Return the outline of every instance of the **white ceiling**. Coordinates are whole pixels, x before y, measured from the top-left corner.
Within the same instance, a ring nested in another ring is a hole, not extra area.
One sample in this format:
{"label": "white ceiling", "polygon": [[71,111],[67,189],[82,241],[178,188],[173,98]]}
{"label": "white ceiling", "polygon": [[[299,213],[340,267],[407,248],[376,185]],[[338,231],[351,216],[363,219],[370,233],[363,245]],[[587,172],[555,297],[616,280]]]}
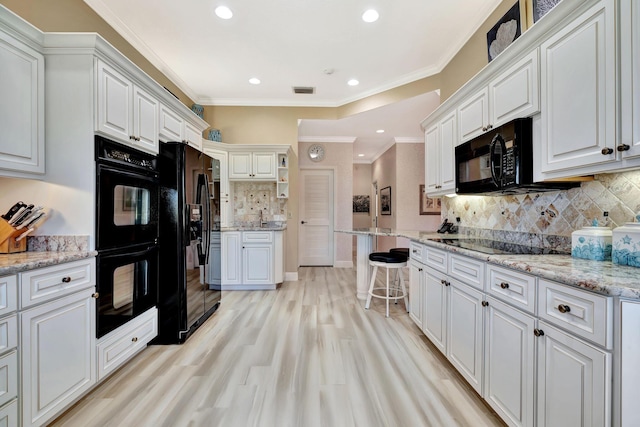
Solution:
{"label": "white ceiling", "polygon": [[[502,0],[318,0],[83,0],[160,70],[197,103],[205,105],[300,106],[321,106],[336,107],[439,72]],[[374,141],[362,132],[368,129],[364,123],[368,112],[353,120],[359,128],[345,129],[349,120],[334,125],[343,135],[357,137],[356,141]],[[398,125],[384,133],[386,137],[407,138],[415,135],[414,131]],[[212,11],[219,5],[228,6],[235,15],[229,20],[220,20]],[[368,8],[375,8],[381,15],[375,23],[363,23],[361,15]],[[304,123],[300,130],[317,129],[317,136],[328,136],[330,126],[323,128],[317,123]],[[315,87],[315,94],[293,94],[292,86]],[[370,124],[375,127],[381,116],[373,110]],[[361,82],[358,86],[349,86],[345,83],[353,77]],[[261,79],[261,85],[251,85],[248,81],[252,76]],[[402,121],[404,110],[390,109]],[[432,109],[418,115],[422,120]],[[364,151],[354,146],[354,153]],[[418,104],[407,102],[412,109]]]}

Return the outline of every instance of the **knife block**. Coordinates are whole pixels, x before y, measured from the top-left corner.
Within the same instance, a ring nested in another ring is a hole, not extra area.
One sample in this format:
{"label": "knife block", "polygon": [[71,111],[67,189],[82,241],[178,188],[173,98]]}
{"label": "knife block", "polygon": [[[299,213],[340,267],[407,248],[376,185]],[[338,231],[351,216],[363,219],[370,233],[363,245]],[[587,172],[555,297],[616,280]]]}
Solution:
{"label": "knife block", "polygon": [[4,220],[5,219],[0,218],[0,254],[6,254],[26,251],[27,247],[27,239],[25,238],[19,241],[14,240],[26,230],[17,230]]}

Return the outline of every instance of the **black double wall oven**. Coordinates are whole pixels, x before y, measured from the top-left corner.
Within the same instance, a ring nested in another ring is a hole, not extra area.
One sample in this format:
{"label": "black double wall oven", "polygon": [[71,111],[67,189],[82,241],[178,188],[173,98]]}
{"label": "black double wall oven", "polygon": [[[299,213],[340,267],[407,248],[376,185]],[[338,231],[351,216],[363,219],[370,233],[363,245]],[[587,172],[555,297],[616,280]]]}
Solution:
{"label": "black double wall oven", "polygon": [[158,293],[159,177],[156,156],[138,151],[96,135],[96,189],[97,199],[96,222],[97,276],[97,338],[102,337],[157,304]]}

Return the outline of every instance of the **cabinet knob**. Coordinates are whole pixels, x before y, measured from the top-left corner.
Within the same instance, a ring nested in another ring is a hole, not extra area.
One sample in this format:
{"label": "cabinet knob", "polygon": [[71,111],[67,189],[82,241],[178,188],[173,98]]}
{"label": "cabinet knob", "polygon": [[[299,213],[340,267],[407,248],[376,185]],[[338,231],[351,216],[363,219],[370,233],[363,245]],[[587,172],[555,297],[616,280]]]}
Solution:
{"label": "cabinet knob", "polygon": [[421,272],[424,270],[422,268],[418,268],[418,271]]}
{"label": "cabinet knob", "polygon": [[487,127],[487,130],[489,130],[493,128],[493,125],[489,124]]}
{"label": "cabinet knob", "polygon": [[501,284],[500,282],[500,287],[503,289],[507,289],[509,288],[509,284],[506,282],[502,282]]}
{"label": "cabinet knob", "polygon": [[99,293],[97,292],[92,294],[92,298],[97,299],[99,298]]}
{"label": "cabinet knob", "polygon": [[450,286],[450,282],[446,281],[444,281],[444,285],[446,286]]}
{"label": "cabinet knob", "polygon": [[134,135],[130,135],[129,138],[131,140],[135,140],[135,136]]}
{"label": "cabinet knob", "polygon": [[628,151],[630,148],[631,147],[627,144],[622,144],[617,146],[617,151],[621,152],[626,151]]}
{"label": "cabinet knob", "polygon": [[535,328],[533,332],[536,337],[544,336],[544,334],[543,330]]}
{"label": "cabinet knob", "polygon": [[301,224],[305,224],[307,222],[303,220],[302,222],[301,220]]}
{"label": "cabinet knob", "polygon": [[570,306],[564,304],[560,304],[557,308],[562,313],[569,313],[570,311]]}
{"label": "cabinet knob", "polygon": [[606,147],[602,149],[601,152],[603,155],[609,155],[613,153],[613,149],[608,147]]}
{"label": "cabinet knob", "polygon": [[64,277],[61,279],[62,283],[67,283],[71,282],[71,277],[67,276],[68,277]]}
{"label": "cabinet knob", "polygon": [[138,340],[138,338],[137,337],[133,337],[132,340],[132,342],[137,342]]}
{"label": "cabinet knob", "polygon": [[482,127],[482,131],[486,131],[489,129],[486,127]]}
{"label": "cabinet knob", "polygon": [[489,302],[487,301],[482,301],[482,303],[481,303],[483,307],[485,307],[489,306]]}

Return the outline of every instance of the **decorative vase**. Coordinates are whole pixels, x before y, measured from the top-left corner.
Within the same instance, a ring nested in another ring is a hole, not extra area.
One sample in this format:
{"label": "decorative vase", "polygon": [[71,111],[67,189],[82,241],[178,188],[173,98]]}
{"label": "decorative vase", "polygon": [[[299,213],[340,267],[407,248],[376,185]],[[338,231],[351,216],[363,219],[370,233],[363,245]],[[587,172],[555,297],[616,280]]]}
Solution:
{"label": "decorative vase", "polygon": [[572,243],[571,256],[577,258],[600,261],[611,260],[612,254],[612,230],[608,227],[590,226],[592,227],[585,227],[572,233]]}
{"label": "decorative vase", "polygon": [[202,119],[203,119],[204,107],[201,105],[197,104],[193,104],[191,108],[192,111]]}
{"label": "decorative vase", "polygon": [[208,140],[214,141],[217,142],[222,142],[221,134],[219,130],[217,129],[210,129],[208,133]]}

